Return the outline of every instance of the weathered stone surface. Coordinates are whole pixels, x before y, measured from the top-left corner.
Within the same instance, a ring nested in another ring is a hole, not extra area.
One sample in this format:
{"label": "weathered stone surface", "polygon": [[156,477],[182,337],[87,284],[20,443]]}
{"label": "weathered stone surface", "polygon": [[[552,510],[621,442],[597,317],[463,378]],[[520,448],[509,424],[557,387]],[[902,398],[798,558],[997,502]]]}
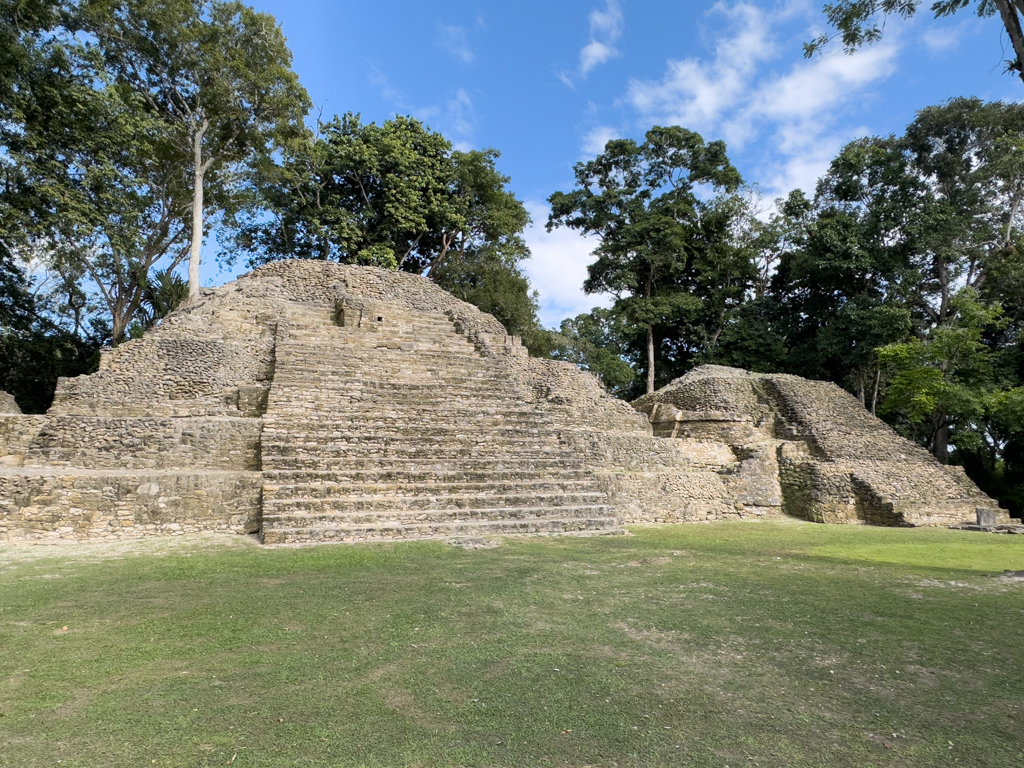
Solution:
{"label": "weathered stone surface", "polygon": [[0,414],[21,414],[22,412],[14,398],[14,397],[5,391],[0,390]]}
{"label": "weathered stone surface", "polygon": [[271,264],[212,292],[170,316],[145,337],[106,351],[97,374],[60,382],[53,407],[45,417],[2,416],[0,424],[0,538],[98,538],[220,529],[260,534],[267,543],[289,543],[488,535],[498,533],[577,534],[622,533],[622,521],[599,475],[576,453],[573,433],[605,430],[655,444],[645,419],[626,404],[607,397],[594,377],[563,363],[532,360],[496,320],[414,275],[307,261]]}
{"label": "weathered stone surface", "polygon": [[[638,405],[644,413],[606,395],[596,378],[567,363],[534,359],[496,320],[415,275],[311,261],[271,263],[212,292],[170,316],[144,337],[105,352],[98,373],[60,382],[54,405],[46,416],[0,415],[0,539],[93,539],[217,530],[259,534],[265,543],[351,542],[424,538],[476,540],[499,534],[594,535],[623,533],[623,522],[677,522],[781,516],[784,512],[822,521],[931,524],[975,521],[975,507],[994,507],[965,477],[923,460],[921,451],[854,415],[835,389],[791,377],[758,377],[730,369],[701,369]],[[922,497],[918,479],[890,471],[894,455],[903,453],[933,490]]]}
{"label": "weathered stone surface", "polygon": [[904,439],[864,409],[857,400],[834,384],[775,374],[758,374],[720,366],[703,366],[658,391],[637,400],[633,405],[650,417],[655,435],[717,442],[729,446],[741,462],[732,491],[738,503],[751,507],[780,507],[788,514],[820,522],[892,525],[948,525],[980,521],[983,508],[987,525],[1008,524],[1008,515],[974,485],[960,468],[943,466],[924,449]]}

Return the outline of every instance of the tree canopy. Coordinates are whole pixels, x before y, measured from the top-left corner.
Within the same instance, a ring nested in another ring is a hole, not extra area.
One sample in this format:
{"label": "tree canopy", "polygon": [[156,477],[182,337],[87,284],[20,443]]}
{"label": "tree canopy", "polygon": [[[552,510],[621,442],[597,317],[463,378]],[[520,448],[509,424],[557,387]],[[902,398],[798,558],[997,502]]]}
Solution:
{"label": "tree canopy", "polygon": [[[824,5],[824,13],[834,31],[824,33],[804,45],[804,56],[811,57],[836,38],[840,39],[846,53],[852,53],[881,39],[887,17],[908,18],[916,14],[922,4],[920,0],[838,0]],[[1016,0],[935,0],[930,7],[935,19],[950,16],[973,5],[977,16],[984,18],[998,14],[1012,46],[1014,58],[1006,62],[1006,72],[1015,72],[1024,81],[1024,34],[1021,22],[1024,15],[1024,6]]]}
{"label": "tree canopy", "polygon": [[[634,324],[645,329],[647,341],[646,379],[648,392],[654,391],[656,378],[655,326],[683,323],[709,330],[709,320],[744,292],[747,268],[726,237],[733,213],[729,196],[743,182],[737,170],[729,163],[723,141],[705,143],[700,135],[677,126],[651,128],[643,145],[628,139],[612,140],[594,160],[577,164],[575,171],[577,188],[568,193],[556,192],[549,199],[552,209],[547,228],[565,226],[599,238],[583,289],[588,293],[603,292],[616,296],[615,308]],[[710,191],[710,196],[697,196],[702,187]]]}

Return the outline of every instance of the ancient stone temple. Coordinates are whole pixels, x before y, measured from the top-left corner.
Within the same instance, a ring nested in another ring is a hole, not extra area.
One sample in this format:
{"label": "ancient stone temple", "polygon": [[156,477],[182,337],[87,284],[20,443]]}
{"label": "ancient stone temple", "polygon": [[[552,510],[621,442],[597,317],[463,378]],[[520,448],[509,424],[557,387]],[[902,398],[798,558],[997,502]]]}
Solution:
{"label": "ancient stone temple", "polygon": [[854,397],[834,384],[780,374],[758,374],[721,366],[702,366],[664,388],[633,403],[649,416],[655,436],[701,440],[727,445],[741,462],[738,474],[748,480],[738,499],[746,504],[780,505],[785,514],[818,522],[893,525],[948,525],[977,520],[979,507],[1002,523],[1009,523],[1009,516],[975,486],[960,467],[943,466],[921,447],[906,440],[866,410]]}
{"label": "ancient stone temple", "polygon": [[167,317],[158,328],[105,354],[98,373],[60,382],[54,404],[45,416],[21,415],[10,398],[0,398],[0,539],[91,539],[218,530],[258,534],[265,543],[389,540],[506,533],[621,534],[624,522],[671,522],[792,515],[828,522],[935,524],[974,520],[976,506],[996,508],[966,477],[937,463],[872,418],[838,389],[792,377],[759,377],[730,369],[702,368],[632,406],[607,396],[595,378],[566,363],[532,359],[496,320],[415,275],[310,261],[287,261],[259,268]]}

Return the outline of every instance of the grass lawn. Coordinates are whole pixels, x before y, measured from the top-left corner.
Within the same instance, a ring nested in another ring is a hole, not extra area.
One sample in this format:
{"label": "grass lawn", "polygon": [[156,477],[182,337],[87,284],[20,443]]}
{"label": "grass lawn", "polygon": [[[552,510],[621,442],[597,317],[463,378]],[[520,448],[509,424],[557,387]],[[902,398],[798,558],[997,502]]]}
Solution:
{"label": "grass lawn", "polygon": [[241,539],[216,538],[57,548],[0,546],[0,765],[9,766],[475,766],[922,766],[1024,766],[1024,584],[999,578],[1004,569],[1024,569],[1024,537],[923,529],[891,529],[804,524],[725,523],[638,529],[622,538],[505,540],[496,550],[462,550],[440,543],[269,549]]}

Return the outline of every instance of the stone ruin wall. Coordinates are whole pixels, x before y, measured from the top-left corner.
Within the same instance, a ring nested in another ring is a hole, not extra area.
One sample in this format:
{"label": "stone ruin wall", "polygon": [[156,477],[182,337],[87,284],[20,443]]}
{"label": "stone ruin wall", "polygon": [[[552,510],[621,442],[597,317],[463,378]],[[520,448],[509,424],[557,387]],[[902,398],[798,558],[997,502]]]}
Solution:
{"label": "stone ruin wall", "polygon": [[904,439],[864,409],[857,400],[836,385],[783,374],[759,374],[718,366],[706,366],[696,369],[657,393],[643,397],[633,404],[650,417],[656,435],[728,445],[747,470],[736,473],[736,481],[766,501],[775,498],[784,514],[824,523],[858,523],[884,525],[951,525],[975,518],[978,508],[992,509],[1001,523],[1009,523],[1009,516],[971,482],[961,468],[940,465],[926,450]]}
{"label": "stone ruin wall", "polygon": [[[358,317],[400,317],[406,306],[441,316],[483,356],[500,362],[522,403],[543,408],[557,422],[563,443],[589,466],[615,513],[627,522],[666,523],[793,516],[826,522],[945,524],[962,521],[974,504],[994,505],[961,474],[938,465],[926,453],[890,432],[880,433],[869,414],[839,388],[786,376],[755,376],[730,369],[704,368],[631,405],[607,396],[596,377],[564,362],[535,359],[493,318],[415,275],[311,261],[271,263],[203,296],[197,302],[168,316],[158,328],[105,354],[99,373],[60,382],[53,407],[46,416],[17,416],[15,404],[0,400],[0,539],[95,539],[215,530],[243,533],[257,528],[262,513],[261,444],[264,416],[274,380],[276,346],[289,335],[288,307],[297,304],[328,309],[339,326]],[[415,337],[389,320],[381,323],[378,345],[415,345]],[[929,493],[913,477],[892,479],[890,456],[902,454],[918,468]]]}
{"label": "stone ruin wall", "polygon": [[[287,334],[287,302],[332,307],[336,315],[353,302],[368,312],[398,304],[441,314],[484,355],[502,358],[525,403],[540,404],[557,413],[567,432],[608,429],[635,436],[650,435],[646,420],[627,404],[606,396],[597,379],[567,363],[530,359],[517,338],[509,336],[497,320],[415,275],[317,262],[281,262],[265,266],[203,296],[195,303],[173,313],[144,337],[105,352],[98,373],[60,381],[53,406],[46,416],[0,415],[0,539],[100,539],[212,530],[245,532],[260,515],[260,432],[273,375],[276,339]],[[13,411],[16,407],[9,395],[2,410]]]}

